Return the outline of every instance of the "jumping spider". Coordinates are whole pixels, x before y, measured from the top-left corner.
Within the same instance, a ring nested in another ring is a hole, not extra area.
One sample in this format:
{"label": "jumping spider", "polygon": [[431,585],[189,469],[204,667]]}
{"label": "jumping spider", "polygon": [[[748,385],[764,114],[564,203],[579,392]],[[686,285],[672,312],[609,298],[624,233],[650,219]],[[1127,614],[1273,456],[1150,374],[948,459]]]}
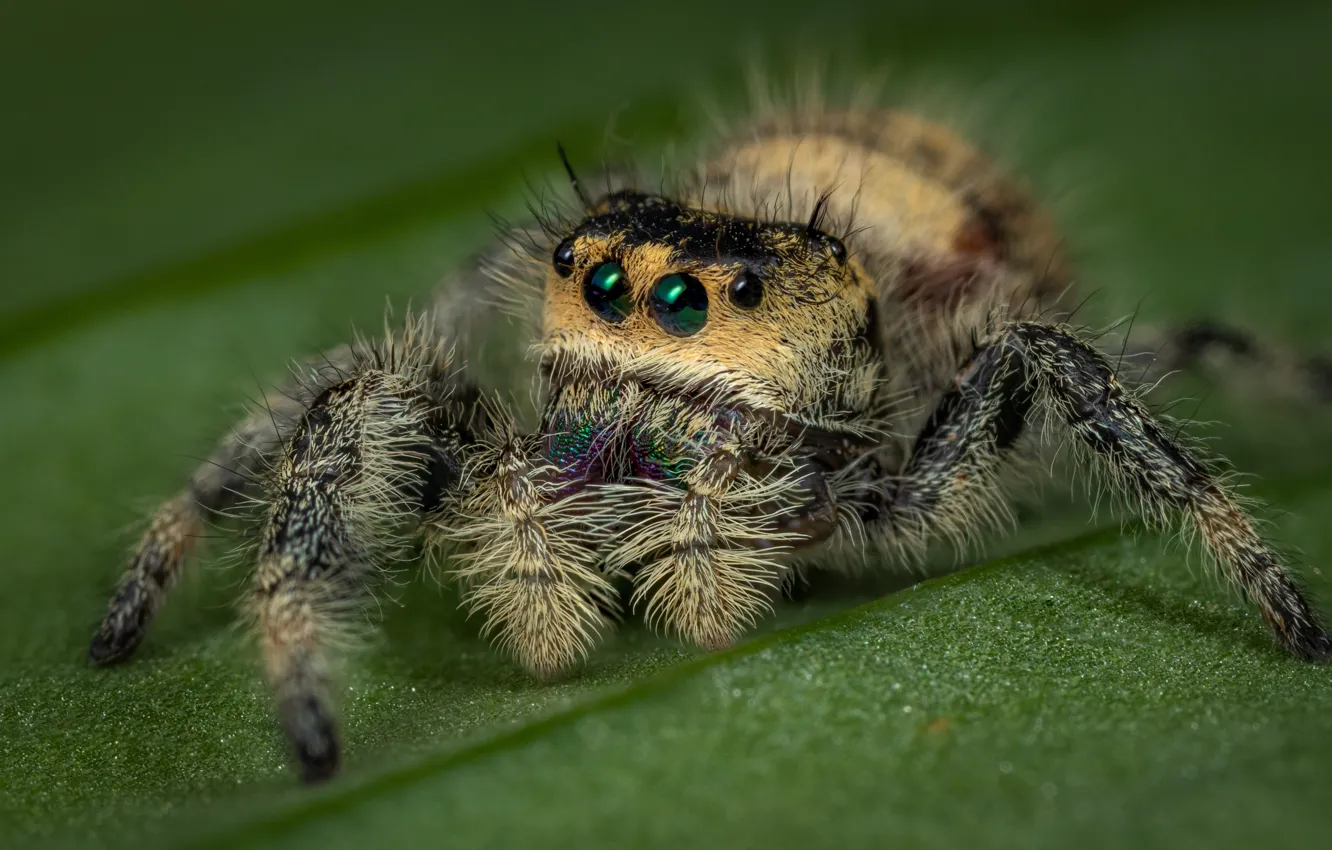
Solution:
{"label": "jumping spider", "polygon": [[[545,679],[574,666],[614,619],[619,583],[630,582],[648,621],[706,650],[730,645],[762,614],[798,556],[879,545],[906,556],[939,536],[966,537],[1005,511],[999,474],[1024,452],[1023,432],[1056,431],[1149,518],[1177,519],[1200,539],[1222,573],[1258,606],[1283,648],[1304,659],[1326,658],[1332,645],[1317,613],[1222,479],[1152,415],[1109,357],[1071,326],[1058,322],[1072,279],[1055,229],[1022,187],[950,132],[908,113],[811,107],[770,112],[731,132],[668,190],[649,192],[625,178],[591,199],[568,172],[582,209],[568,220],[548,211],[529,227],[513,229],[426,313],[378,342],[356,342],[298,366],[295,381],[237,427],[182,491],[159,510],[136,550],[89,649],[94,664],[128,659],[209,519],[250,503],[261,506],[249,603],[283,728],[309,781],[331,776],[339,766],[328,652],[368,597],[372,580],[422,536],[446,561],[487,631],[530,672]],[[500,284],[513,311],[534,324],[541,426],[529,434],[484,393],[454,350],[461,333],[492,307],[483,296]],[[1167,366],[1244,340],[1225,329],[1194,326],[1167,339]]]}

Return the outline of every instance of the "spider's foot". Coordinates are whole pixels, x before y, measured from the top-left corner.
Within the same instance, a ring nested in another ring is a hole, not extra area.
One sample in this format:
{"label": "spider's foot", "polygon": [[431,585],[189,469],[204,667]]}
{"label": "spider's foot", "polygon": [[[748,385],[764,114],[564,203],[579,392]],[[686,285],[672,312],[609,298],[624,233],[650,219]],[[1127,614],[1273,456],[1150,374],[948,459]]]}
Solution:
{"label": "spider's foot", "polygon": [[98,632],[91,641],[88,650],[88,661],[95,666],[111,666],[128,660],[142,641],[142,632],[129,632],[113,633],[104,631]]}
{"label": "spider's foot", "polygon": [[107,666],[126,661],[142,642],[151,613],[150,599],[136,580],[131,579],[123,583],[111,601],[107,615],[89,644],[88,661],[95,666]]}
{"label": "spider's foot", "polygon": [[282,711],[283,725],[299,762],[302,781],[312,784],[327,781],[337,774],[340,766],[340,750],[332,720],[322,703],[316,697],[309,696],[293,701],[284,706]]}

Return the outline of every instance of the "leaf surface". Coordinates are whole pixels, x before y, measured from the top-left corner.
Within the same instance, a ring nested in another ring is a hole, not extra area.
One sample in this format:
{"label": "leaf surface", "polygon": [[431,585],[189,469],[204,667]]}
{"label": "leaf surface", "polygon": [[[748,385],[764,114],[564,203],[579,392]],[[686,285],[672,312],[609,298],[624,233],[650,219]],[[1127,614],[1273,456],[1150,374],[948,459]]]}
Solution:
{"label": "leaf surface", "polygon": [[[479,640],[450,591],[412,582],[383,613],[383,638],[349,661],[343,696],[348,775],[324,789],[296,788],[248,642],[232,623],[244,573],[212,561],[177,589],[135,661],[111,671],[84,667],[82,652],[143,513],[180,483],[246,399],[280,375],[286,360],[379,324],[385,301],[422,303],[436,281],[487,241],[486,208],[517,212],[523,176],[545,179],[556,135],[591,158],[623,96],[643,94],[616,131],[652,152],[685,127],[671,68],[638,68],[631,58],[693,31],[678,20],[655,31],[605,19],[614,84],[579,64],[597,43],[570,58],[568,108],[495,73],[489,98],[471,90],[433,127],[474,137],[432,158],[417,126],[392,126],[412,109],[437,109],[428,37],[397,42],[380,32],[349,56],[327,48],[356,27],[336,16],[319,24],[327,52],[272,65],[270,108],[304,134],[313,159],[264,184],[244,157],[270,155],[239,87],[218,95],[226,121],[180,134],[178,155],[133,160],[139,195],[127,179],[26,196],[42,202],[5,277],[51,284],[7,289],[0,306],[0,497],[5,586],[0,608],[0,842],[124,846],[363,846],[391,840],[454,846],[1110,846],[1317,846],[1327,835],[1332,748],[1332,670],[1283,658],[1253,611],[1218,587],[1170,541],[1134,526],[1089,532],[1084,507],[1052,493],[1050,510],[1030,512],[1004,558],[910,587],[912,576],[834,587],[784,606],[753,640],[705,658],[630,626],[598,652],[581,675],[551,686],[531,682]],[[1137,310],[1143,323],[1206,315],[1238,322],[1281,343],[1317,349],[1332,307],[1325,207],[1332,193],[1329,13],[1313,7],[1201,13],[1189,5],[1156,11],[1130,4],[1106,28],[1074,15],[953,18],[902,8],[838,17],[838,27],[808,30],[831,44],[850,26],[867,65],[893,57],[897,89],[967,123],[1050,198],[1077,252],[1096,318]],[[1250,388],[1182,379],[1178,389],[1203,399],[1175,413],[1229,424],[1205,431],[1241,469],[1260,475],[1252,493],[1276,505],[1272,534],[1303,551],[1310,588],[1327,598],[1332,488],[1328,417],[1316,408],[1268,400]],[[198,173],[210,163],[264,191],[228,214],[185,229],[179,185],[200,192],[230,180]],[[121,254],[69,247],[88,223],[108,221],[122,205],[147,226]],[[535,73],[526,53],[572,31],[540,13],[508,42],[514,73]],[[689,42],[688,60],[715,64],[747,7]],[[317,142],[334,113],[357,128],[340,183],[330,176],[338,159]],[[308,100],[338,87],[299,75],[315,67],[345,83],[336,111]],[[103,166],[129,165],[143,138],[132,134]],[[501,69],[505,60],[473,44],[471,67]],[[399,168],[377,161],[391,149],[411,151]],[[42,163],[51,170],[74,155],[57,146]],[[409,81],[398,102],[382,103],[382,90]]]}

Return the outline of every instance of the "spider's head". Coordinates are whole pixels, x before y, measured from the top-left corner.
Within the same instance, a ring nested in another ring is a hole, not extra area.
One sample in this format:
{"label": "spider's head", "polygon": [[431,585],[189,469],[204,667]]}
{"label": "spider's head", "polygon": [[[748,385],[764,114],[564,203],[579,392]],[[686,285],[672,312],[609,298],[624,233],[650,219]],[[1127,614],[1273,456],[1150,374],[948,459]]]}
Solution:
{"label": "spider's head", "polygon": [[593,203],[588,214],[555,248],[545,290],[543,362],[557,384],[579,378],[612,379],[623,375],[662,391],[713,397],[768,409],[793,410],[854,342],[870,332],[872,297],[868,277],[841,240],[818,229],[818,210],[808,223],[766,222],[685,206],[668,198],[622,190]]}

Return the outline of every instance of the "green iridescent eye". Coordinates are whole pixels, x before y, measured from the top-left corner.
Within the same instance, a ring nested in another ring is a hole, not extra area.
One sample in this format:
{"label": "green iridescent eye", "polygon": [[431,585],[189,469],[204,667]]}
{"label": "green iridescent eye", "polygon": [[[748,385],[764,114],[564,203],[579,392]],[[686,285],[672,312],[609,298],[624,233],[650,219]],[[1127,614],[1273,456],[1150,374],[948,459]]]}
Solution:
{"label": "green iridescent eye", "polygon": [[591,271],[584,280],[583,293],[585,301],[597,315],[609,322],[619,323],[625,320],[633,310],[633,303],[626,272],[618,263],[608,262],[598,266]]}
{"label": "green iridescent eye", "polygon": [[696,278],[682,274],[671,274],[660,279],[651,292],[651,303],[655,319],[663,329],[674,336],[688,336],[698,332],[707,323],[708,298],[706,290]]}

